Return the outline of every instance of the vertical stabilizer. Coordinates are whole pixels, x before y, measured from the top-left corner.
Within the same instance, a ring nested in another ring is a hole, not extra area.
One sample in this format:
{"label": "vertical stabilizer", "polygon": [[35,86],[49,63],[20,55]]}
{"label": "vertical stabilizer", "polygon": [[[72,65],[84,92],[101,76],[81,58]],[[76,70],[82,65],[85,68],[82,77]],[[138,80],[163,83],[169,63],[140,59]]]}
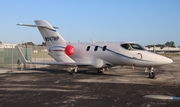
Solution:
{"label": "vertical stabilizer", "polygon": [[[35,20],[36,25],[24,24],[20,24],[22,23],[16,24],[22,26],[34,27],[38,27],[39,30],[47,46],[47,50],[48,49],[50,53],[48,54],[50,55],[58,62],[74,62],[72,63],[76,62],[68,56],[65,52],[64,50],[67,42],[62,37],[58,32],[54,29],[58,27],[54,27],[50,25],[47,21],[43,20]],[[20,57],[24,63],[27,63],[27,61],[24,57],[21,51],[17,47]]]}
{"label": "vertical stabilizer", "polygon": [[35,20],[36,25],[38,28],[46,44],[48,48],[52,46],[63,45],[67,44],[66,43],[66,42],[58,32],[57,33],[53,26],[50,25],[47,21],[43,20]]}

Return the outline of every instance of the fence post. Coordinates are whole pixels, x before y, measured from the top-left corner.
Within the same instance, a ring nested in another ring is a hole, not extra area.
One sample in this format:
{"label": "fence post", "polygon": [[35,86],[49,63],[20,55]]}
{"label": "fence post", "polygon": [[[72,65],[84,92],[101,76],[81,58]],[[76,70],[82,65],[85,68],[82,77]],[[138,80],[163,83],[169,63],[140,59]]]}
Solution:
{"label": "fence post", "polygon": [[28,55],[27,48],[27,44],[25,44],[26,48],[26,60],[28,60],[28,56],[27,53]]}
{"label": "fence post", "polygon": [[[41,51],[43,54],[43,64],[44,62],[45,64],[44,57],[44,44],[42,47],[43,49]],[[44,68],[44,64],[43,65]]]}
{"label": "fence post", "polygon": [[36,46],[34,46],[35,48],[34,52],[35,56],[35,61],[36,63],[36,58],[37,50]]}
{"label": "fence post", "polygon": [[12,55],[12,60],[11,71],[13,71],[13,45],[11,43],[11,50],[12,48],[11,52],[12,50],[11,57]]}

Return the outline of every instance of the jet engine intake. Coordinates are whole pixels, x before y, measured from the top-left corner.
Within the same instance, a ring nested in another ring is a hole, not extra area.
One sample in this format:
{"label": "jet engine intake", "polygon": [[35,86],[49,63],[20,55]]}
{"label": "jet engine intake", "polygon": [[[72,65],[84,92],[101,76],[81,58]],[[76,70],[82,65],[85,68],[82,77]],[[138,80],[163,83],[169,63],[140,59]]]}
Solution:
{"label": "jet engine intake", "polygon": [[74,54],[75,50],[75,49],[72,45],[68,45],[65,47],[65,51],[66,55],[70,56],[70,55]]}

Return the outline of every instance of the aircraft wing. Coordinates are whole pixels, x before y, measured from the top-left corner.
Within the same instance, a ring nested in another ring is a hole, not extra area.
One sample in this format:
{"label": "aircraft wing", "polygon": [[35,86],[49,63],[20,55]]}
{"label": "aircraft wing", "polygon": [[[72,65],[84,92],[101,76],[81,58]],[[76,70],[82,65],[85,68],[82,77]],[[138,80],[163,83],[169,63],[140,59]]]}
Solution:
{"label": "aircraft wing", "polygon": [[81,63],[73,62],[75,63],[71,62],[27,62],[30,64],[39,64],[52,65],[56,65],[69,66],[90,66],[94,64],[90,63]]}
{"label": "aircraft wing", "polygon": [[84,62],[33,62],[26,60],[23,54],[17,45],[16,48],[18,52],[19,56],[21,60],[24,64],[38,64],[51,65],[56,65],[69,66],[89,66],[94,65],[92,63]]}

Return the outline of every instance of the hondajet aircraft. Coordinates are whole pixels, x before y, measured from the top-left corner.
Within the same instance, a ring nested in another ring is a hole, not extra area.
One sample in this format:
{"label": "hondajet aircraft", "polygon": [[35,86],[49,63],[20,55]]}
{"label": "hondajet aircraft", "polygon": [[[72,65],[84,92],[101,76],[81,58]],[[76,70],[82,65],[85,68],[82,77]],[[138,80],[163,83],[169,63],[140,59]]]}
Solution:
{"label": "hondajet aircraft", "polygon": [[129,66],[146,67],[146,71],[150,72],[149,73],[149,77],[154,79],[155,75],[153,71],[153,67],[160,66],[167,64],[169,64],[173,62],[172,60],[166,57],[150,52],[149,52],[142,46],[134,42],[104,42],[98,43],[100,42],[84,43],[71,43],[66,41],[56,30],[59,27],[54,27],[50,25],[47,21],[43,20],[35,20],[36,25],[22,24],[17,24],[21,26],[37,27],[39,30],[46,44],[50,56],[51,56],[58,62],[33,62],[26,60],[20,49],[17,47],[18,52],[20,56],[21,60],[24,64],[39,64],[58,65],[67,66],[71,69],[68,70],[70,74],[72,74],[78,70],[78,67],[86,67],[90,69],[96,69],[98,73],[102,73],[105,70],[112,67],[117,66]]}

